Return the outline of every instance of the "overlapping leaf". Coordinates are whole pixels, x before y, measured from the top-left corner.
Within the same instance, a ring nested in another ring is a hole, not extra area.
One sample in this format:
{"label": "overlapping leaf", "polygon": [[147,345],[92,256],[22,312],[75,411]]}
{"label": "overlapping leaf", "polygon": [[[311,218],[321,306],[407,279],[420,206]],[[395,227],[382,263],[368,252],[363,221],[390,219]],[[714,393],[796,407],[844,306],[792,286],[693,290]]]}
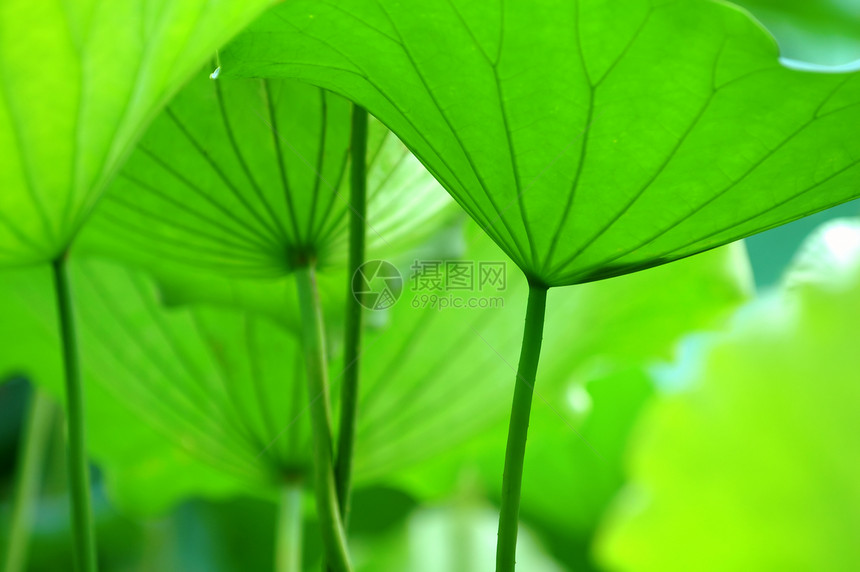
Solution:
{"label": "overlapping leaf", "polygon": [[860,119],[860,73],[814,74],[782,67],[774,41],[744,13],[726,4],[702,0],[557,0],[536,4],[525,0],[474,3],[456,0],[436,0],[416,6],[390,0],[329,3],[299,0],[276,7],[251,26],[222,55],[224,74],[294,77],[314,82],[358,101],[394,130],[481,226],[527,274],[552,286],[584,282],[635,271],[690,255],[784,223],[860,195],[860,143],[852,128]]}
{"label": "overlapping leaf", "polygon": [[[116,180],[82,240],[86,246],[156,269],[189,267],[216,279],[220,276],[244,278],[279,278],[312,256],[321,268],[345,268],[349,203],[350,102],[318,88],[290,81],[212,80],[201,71],[155,121]],[[444,220],[449,199],[406,148],[383,126],[374,120],[370,127],[368,161],[368,257],[419,244]]]}
{"label": "overlapping leaf", "polygon": [[[124,503],[146,512],[159,511],[172,502],[193,494],[223,495],[248,481],[248,458],[241,459],[243,449],[233,444],[247,438],[245,427],[237,423],[235,406],[225,396],[224,391],[236,391],[245,396],[256,386],[225,387],[224,380],[228,366],[214,341],[219,336],[242,336],[247,330],[225,330],[236,325],[225,319],[223,324],[217,324],[218,312],[166,311],[158,308],[153,287],[143,276],[106,263],[76,263],[72,266],[85,382],[89,446]],[[50,270],[42,267],[0,272],[0,304],[4,318],[0,323],[3,350],[0,354],[0,377],[21,372],[53,394],[61,403],[65,398],[57,319]],[[272,456],[252,463],[257,474],[264,472]],[[291,360],[288,343],[281,349],[284,360]],[[203,335],[213,335],[211,347]],[[226,466],[234,470],[214,470]],[[255,423],[255,418],[241,423]]]}
{"label": "overlapping leaf", "polygon": [[51,260],[65,250],[152,115],[213,52],[266,6],[270,0],[244,2],[191,0],[139,0],[119,2],[6,0],[0,6],[0,169],[0,267]]}
{"label": "overlapping leaf", "polygon": [[856,332],[860,311],[860,228],[855,221],[828,225],[807,247],[779,293],[753,302],[739,315],[734,325],[679,369],[688,387],[682,393],[664,397],[647,416],[631,460],[632,484],[606,528],[600,550],[606,564],[617,570],[756,570],[801,569],[853,570],[860,562],[854,538],[860,525],[860,463],[851,452],[860,431],[857,414],[860,398],[856,361]]}

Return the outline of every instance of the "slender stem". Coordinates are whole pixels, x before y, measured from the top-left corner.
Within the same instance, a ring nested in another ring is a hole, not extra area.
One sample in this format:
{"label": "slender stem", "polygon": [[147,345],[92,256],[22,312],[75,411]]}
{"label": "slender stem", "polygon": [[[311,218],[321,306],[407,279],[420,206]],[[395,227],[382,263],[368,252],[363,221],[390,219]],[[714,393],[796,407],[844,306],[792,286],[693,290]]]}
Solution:
{"label": "slender stem", "polygon": [[530,282],[528,303],[520,359],[514,393],[505,458],[501,500],[496,561],[496,572],[511,572],[515,570],[518,521],[524,459],[531,405],[541,347],[546,304],[547,287]]}
{"label": "slender stem", "polygon": [[278,533],[276,541],[276,553],[275,572],[302,572],[302,503],[303,489],[301,479],[292,479],[285,483],[281,491],[281,497],[278,526]]}
{"label": "slender stem", "polygon": [[351,568],[348,555],[345,534],[341,518],[334,478],[331,412],[323,317],[321,309],[314,266],[312,262],[308,267],[299,268],[295,273],[302,318],[302,330],[305,355],[314,447],[315,485],[317,512],[320,523],[325,557],[328,566],[336,572],[349,572]]}
{"label": "slender stem", "polygon": [[12,514],[7,550],[3,568],[4,572],[22,572],[26,569],[27,555],[32,526],[37,506],[43,467],[55,412],[53,402],[39,389],[33,388],[25,426],[21,438],[18,455]]}
{"label": "slender stem", "polygon": [[349,265],[345,315],[344,352],[344,370],[342,387],[338,447],[335,469],[335,476],[340,510],[346,528],[349,518],[352,463],[357,416],[363,319],[363,309],[353,292],[352,279],[365,260],[366,224],[366,167],[368,111],[355,104],[352,110],[350,212],[350,238]]}
{"label": "slender stem", "polygon": [[84,395],[80,370],[75,324],[65,255],[61,255],[53,264],[65,373],[67,435],[68,475],[71,500],[72,530],[75,542],[77,568],[78,572],[95,572],[97,568],[95,531],[93,524],[89,483],[89,471],[86,454],[86,443],[84,405]]}

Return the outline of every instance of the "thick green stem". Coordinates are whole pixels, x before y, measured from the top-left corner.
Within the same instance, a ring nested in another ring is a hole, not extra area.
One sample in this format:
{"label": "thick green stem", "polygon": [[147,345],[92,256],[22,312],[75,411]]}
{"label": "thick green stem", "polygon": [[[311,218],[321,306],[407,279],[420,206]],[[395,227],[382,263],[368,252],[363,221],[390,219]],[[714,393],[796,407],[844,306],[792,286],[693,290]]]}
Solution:
{"label": "thick green stem", "polygon": [[541,347],[546,304],[547,287],[539,284],[530,283],[528,303],[520,358],[514,392],[505,457],[497,547],[496,564],[496,572],[511,572],[515,571],[518,521],[524,459],[531,405]]}
{"label": "thick green stem", "polygon": [[26,568],[27,555],[34,516],[36,511],[43,467],[55,412],[54,403],[40,390],[34,388],[19,448],[11,522],[6,555],[3,568],[4,572],[23,572]]}
{"label": "thick green stem", "polygon": [[281,498],[279,510],[278,531],[276,542],[276,553],[275,572],[302,572],[302,503],[303,489],[301,480],[293,479],[285,483],[281,491]]}
{"label": "thick green stem", "polygon": [[363,308],[353,293],[352,278],[365,261],[366,223],[366,162],[368,114],[362,107],[354,104],[352,115],[351,153],[350,234],[349,266],[345,314],[344,353],[344,370],[341,391],[341,402],[338,447],[335,469],[335,474],[339,505],[345,527],[348,527],[352,465],[357,413],[363,319]]}
{"label": "thick green stem", "polygon": [[345,534],[338,504],[337,492],[335,488],[331,412],[323,319],[313,262],[295,272],[302,317],[302,330],[306,364],[314,449],[316,506],[321,528],[326,564],[336,572],[349,572],[351,568],[349,561]]}
{"label": "thick green stem", "polygon": [[93,524],[89,483],[89,470],[87,462],[84,405],[84,395],[80,370],[75,324],[65,255],[58,258],[53,264],[65,373],[68,471],[71,506],[71,522],[75,545],[78,572],[95,572],[97,568],[95,531]]}

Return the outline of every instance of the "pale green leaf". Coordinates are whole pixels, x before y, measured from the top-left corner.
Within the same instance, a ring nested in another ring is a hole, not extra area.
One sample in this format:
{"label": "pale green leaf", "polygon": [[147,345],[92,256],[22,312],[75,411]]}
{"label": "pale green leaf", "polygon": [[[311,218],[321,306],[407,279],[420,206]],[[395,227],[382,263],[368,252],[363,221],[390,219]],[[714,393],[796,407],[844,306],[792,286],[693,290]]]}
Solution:
{"label": "pale green leaf", "polygon": [[142,0],[101,2],[93,0],[4,0],[0,7],[0,190],[0,266],[17,265],[50,261],[67,248],[115,172],[154,113],[215,50],[271,2],[266,0],[244,2],[192,0]]}
{"label": "pale green leaf", "polygon": [[599,549],[605,563],[614,570],[646,571],[813,570],[855,570],[860,564],[855,540],[860,524],[860,462],[852,452],[860,433],[856,333],[860,312],[860,226],[854,221],[829,225],[810,242],[779,292],[752,302],[739,313],[732,327],[683,360],[674,376],[687,382],[685,391],[662,397],[644,420],[632,456],[630,471],[632,482],[606,526]]}

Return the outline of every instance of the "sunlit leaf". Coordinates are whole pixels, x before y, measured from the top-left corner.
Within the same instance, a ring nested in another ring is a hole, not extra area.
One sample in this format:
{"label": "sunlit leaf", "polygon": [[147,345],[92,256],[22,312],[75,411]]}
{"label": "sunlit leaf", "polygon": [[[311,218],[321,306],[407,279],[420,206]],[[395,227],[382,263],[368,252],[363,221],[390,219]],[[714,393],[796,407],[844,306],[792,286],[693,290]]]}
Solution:
{"label": "sunlit leaf", "polygon": [[455,198],[527,275],[553,286],[583,282],[631,272],[687,256],[787,222],[860,195],[860,143],[853,128],[860,118],[860,73],[814,74],[781,66],[775,42],[744,13],[727,4],[708,1],[619,0],[482,3],[439,0],[413,5],[389,0],[371,3],[354,0],[333,4],[299,0],[280,5],[263,16],[227,48],[222,58],[223,74],[290,77],[307,80],[354,98],[395,131]]}
{"label": "sunlit leaf", "polygon": [[687,382],[685,391],[663,397],[647,415],[631,459],[632,486],[619,500],[617,513],[608,522],[601,544],[602,560],[614,570],[852,570],[860,566],[860,557],[854,541],[860,522],[860,464],[856,455],[850,454],[860,430],[857,413],[860,402],[856,361],[856,326],[860,317],[860,227],[856,222],[832,224],[812,239],[779,292],[753,302],[739,313],[732,327],[682,362],[674,376]]}
{"label": "sunlit leaf", "polygon": [[190,0],[142,0],[115,2],[43,0],[5,0],[0,7],[0,189],[0,267],[51,260],[65,250],[152,115],[217,48],[271,2],[267,0],[245,2]]}

